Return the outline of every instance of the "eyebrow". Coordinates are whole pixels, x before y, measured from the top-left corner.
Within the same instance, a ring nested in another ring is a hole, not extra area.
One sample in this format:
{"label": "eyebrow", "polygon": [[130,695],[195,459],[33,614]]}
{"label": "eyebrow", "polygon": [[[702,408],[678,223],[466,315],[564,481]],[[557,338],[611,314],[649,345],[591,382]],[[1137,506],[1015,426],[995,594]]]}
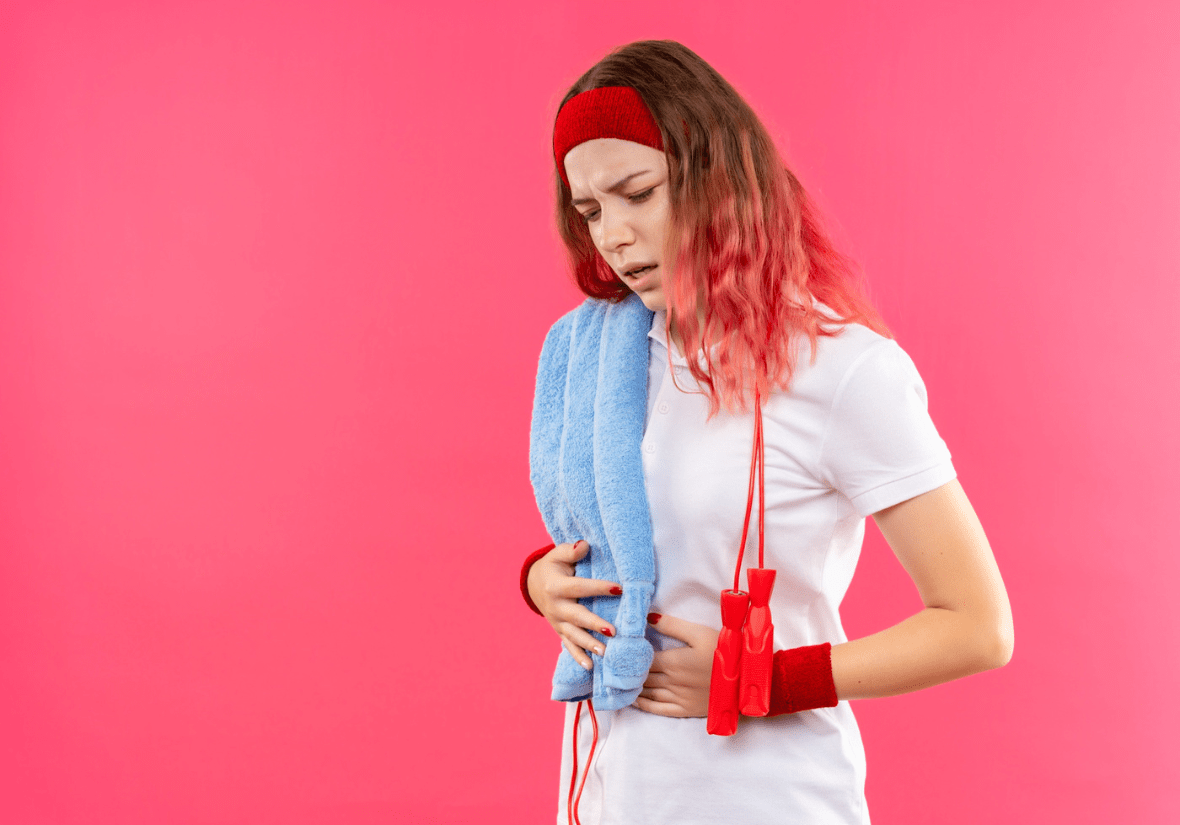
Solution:
{"label": "eyebrow", "polygon": [[[623,178],[604,190],[607,193],[614,193],[620,190],[634,178],[652,172],[652,170],[645,169],[630,174]],[[594,198],[573,199],[571,202],[575,207],[583,204],[595,202]]]}

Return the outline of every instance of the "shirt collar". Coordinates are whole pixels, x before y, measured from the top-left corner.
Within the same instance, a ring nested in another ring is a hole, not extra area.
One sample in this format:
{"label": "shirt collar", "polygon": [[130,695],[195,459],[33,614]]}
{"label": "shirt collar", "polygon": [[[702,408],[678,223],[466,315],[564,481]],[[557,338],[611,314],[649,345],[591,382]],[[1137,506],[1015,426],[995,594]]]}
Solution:
{"label": "shirt collar", "polygon": [[[648,337],[661,345],[668,351],[671,364],[688,367],[688,362],[675,345],[670,346],[665,330],[666,318],[666,309],[654,312]],[[702,350],[699,357],[699,363],[702,369],[705,369],[706,363],[704,352]],[[715,343],[710,348],[710,352],[715,355],[719,344]]]}
{"label": "shirt collar", "polygon": [[687,362],[676,347],[669,345],[665,327],[666,323],[666,309],[654,312],[648,337],[661,345],[669,352],[669,356],[672,363],[687,366]]}
{"label": "shirt collar", "polygon": [[[688,363],[677,347],[669,346],[665,328],[666,320],[666,310],[660,310],[653,313],[652,322],[648,334],[649,338],[659,343],[669,354],[669,358],[672,365],[678,365],[687,367]],[[831,308],[814,298],[813,303],[822,313],[835,318],[836,314]],[[703,351],[700,357],[700,365],[705,369],[705,362]],[[714,343],[710,349],[715,354],[718,344]]]}

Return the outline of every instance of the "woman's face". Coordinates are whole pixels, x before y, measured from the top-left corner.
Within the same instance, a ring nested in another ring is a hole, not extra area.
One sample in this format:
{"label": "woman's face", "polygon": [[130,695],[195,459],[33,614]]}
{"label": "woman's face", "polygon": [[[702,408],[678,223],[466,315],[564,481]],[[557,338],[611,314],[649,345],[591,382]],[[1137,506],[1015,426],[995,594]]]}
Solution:
{"label": "woman's face", "polygon": [[574,205],[585,221],[592,240],[602,257],[628,287],[638,295],[648,309],[658,311],[667,308],[662,286],[664,244],[670,221],[667,162],[663,151],[641,144],[615,138],[603,138],[580,143],[566,154],[564,163]]}

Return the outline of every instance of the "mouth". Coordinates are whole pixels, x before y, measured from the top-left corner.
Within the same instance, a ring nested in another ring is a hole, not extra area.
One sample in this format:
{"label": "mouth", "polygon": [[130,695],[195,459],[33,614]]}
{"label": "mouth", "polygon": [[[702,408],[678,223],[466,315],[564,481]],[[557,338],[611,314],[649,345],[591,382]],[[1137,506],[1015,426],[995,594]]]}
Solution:
{"label": "mouth", "polygon": [[639,264],[631,267],[620,274],[627,282],[629,286],[634,287],[643,282],[648,274],[657,268],[658,264]]}

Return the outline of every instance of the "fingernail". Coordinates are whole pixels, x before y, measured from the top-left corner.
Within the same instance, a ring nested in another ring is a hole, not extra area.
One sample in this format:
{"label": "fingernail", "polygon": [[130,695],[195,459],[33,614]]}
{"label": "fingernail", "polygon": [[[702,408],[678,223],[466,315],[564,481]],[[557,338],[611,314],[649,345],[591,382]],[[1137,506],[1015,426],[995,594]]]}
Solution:
{"label": "fingernail", "polygon": [[605,647],[599,645],[596,649],[597,654],[600,656],[604,656],[605,654]]}
{"label": "fingernail", "polygon": [[610,595],[622,595],[623,591],[621,587],[615,586],[610,589]]}
{"label": "fingernail", "polygon": [[651,624],[656,624],[662,618],[662,614],[652,612],[647,615],[647,622]]}
{"label": "fingernail", "polygon": [[584,669],[588,671],[592,670],[592,663],[579,662]]}
{"label": "fingernail", "polygon": [[604,627],[600,629],[602,634],[608,637],[614,637],[614,632],[608,627]]}

